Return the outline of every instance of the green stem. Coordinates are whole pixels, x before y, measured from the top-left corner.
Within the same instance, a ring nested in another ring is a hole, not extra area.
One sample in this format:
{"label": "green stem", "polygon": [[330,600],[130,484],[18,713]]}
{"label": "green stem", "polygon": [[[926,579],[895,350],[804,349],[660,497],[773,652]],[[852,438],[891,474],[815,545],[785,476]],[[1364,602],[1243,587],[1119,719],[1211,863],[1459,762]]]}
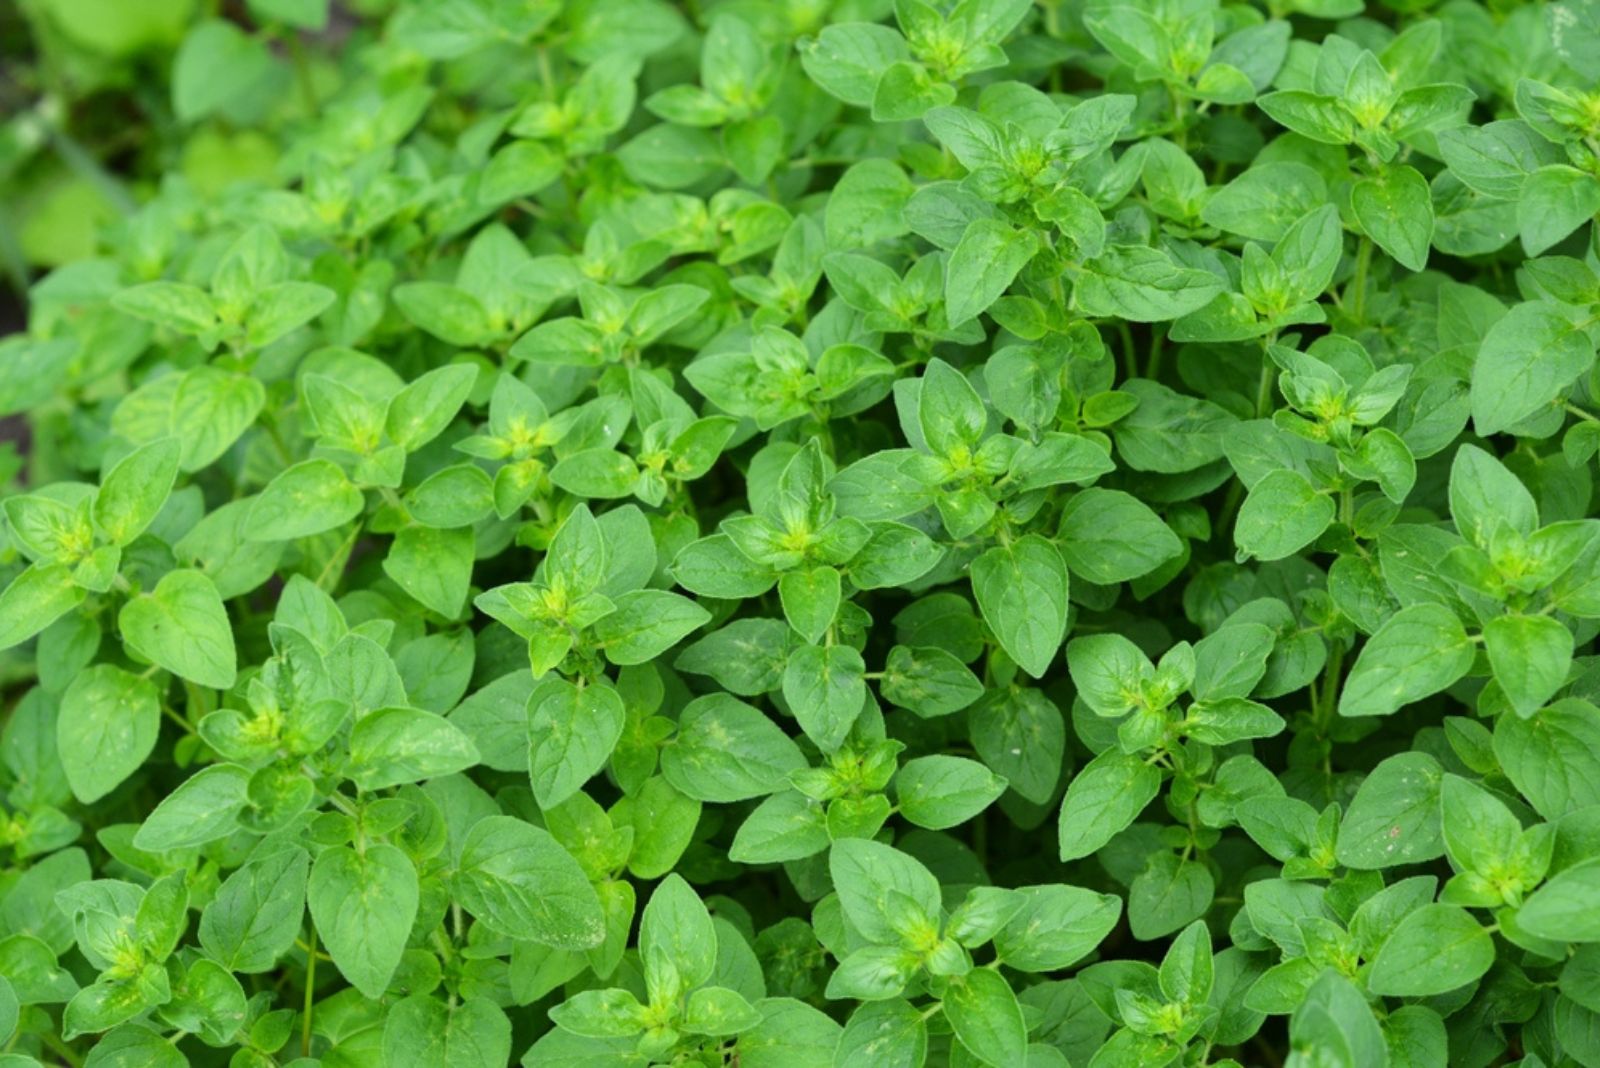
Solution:
{"label": "green stem", "polygon": [[326,592],[331,592],[331,587],[326,584],[334,574],[342,574],[342,568],[362,528],[361,522],[357,522],[346,539],[325,564],[315,580],[315,585]]}
{"label": "green stem", "polygon": [[1173,110],[1173,128],[1175,136],[1175,142],[1179,148],[1187,150],[1187,128],[1188,106],[1187,99],[1182,96],[1175,87],[1169,86],[1169,96]]}
{"label": "green stem", "polygon": [[83,1062],[81,1057],[64,1042],[49,1032],[39,1032],[42,1041],[73,1068],[80,1068]]}
{"label": "green stem", "polygon": [[195,734],[195,728],[187,721],[176,714],[176,712],[163,702],[160,707],[163,714],[169,718],[187,733],[190,734]]}
{"label": "green stem", "polygon": [[1369,238],[1363,236],[1360,240],[1353,277],[1346,287],[1346,303],[1349,307],[1351,316],[1359,326],[1364,324],[1367,278],[1372,254],[1373,244]]}
{"label": "green stem", "polygon": [[1568,401],[1563,404],[1564,409],[1569,413],[1589,422],[1600,422],[1600,417]]}
{"label": "green stem", "polygon": [[303,1006],[303,1017],[301,1043],[302,1057],[311,1057],[312,1024],[312,1011],[314,999],[314,986],[317,957],[317,931],[313,924],[310,934],[309,948]]}
{"label": "green stem", "polygon": [[285,467],[293,466],[295,461],[283,438],[275,421],[269,418],[261,423],[263,430],[268,436]]}
{"label": "green stem", "polygon": [[327,799],[337,810],[353,819],[359,819],[359,813],[351,804],[335,793],[328,795]]}
{"label": "green stem", "polygon": [[130,215],[138,208],[135,200],[122,183],[102,166],[96,156],[57,124],[49,127],[48,136],[57,155],[72,172],[95,188],[123,215]]}
{"label": "green stem", "polygon": [[1317,722],[1319,733],[1325,736],[1332,723],[1337,704],[1338,690],[1345,649],[1343,643],[1335,641],[1324,668],[1321,698],[1317,703]]}
{"label": "green stem", "polygon": [[1255,401],[1255,412],[1256,418],[1265,418],[1269,411],[1271,400],[1271,391],[1273,376],[1273,366],[1269,355],[1263,350],[1262,357],[1262,364]]}
{"label": "green stem", "polygon": [[559,95],[555,81],[547,47],[542,46],[537,49],[536,54],[541,81],[547,100],[554,101]]}
{"label": "green stem", "polygon": [[1151,380],[1157,380],[1162,364],[1166,332],[1164,328],[1158,326],[1153,329],[1153,334],[1145,377]]}
{"label": "green stem", "polygon": [[4,206],[0,206],[0,272],[7,278],[19,297],[27,293],[29,282],[29,270],[27,262],[22,253],[9,213]]}
{"label": "green stem", "polygon": [[292,61],[298,90],[301,94],[309,117],[317,116],[319,105],[313,75],[308,58],[298,32],[289,28],[285,34],[285,42]]}
{"label": "green stem", "polygon": [[1118,320],[1117,327],[1120,335],[1122,347],[1125,373],[1125,378],[1130,380],[1138,376],[1138,362],[1131,330],[1126,320]]}

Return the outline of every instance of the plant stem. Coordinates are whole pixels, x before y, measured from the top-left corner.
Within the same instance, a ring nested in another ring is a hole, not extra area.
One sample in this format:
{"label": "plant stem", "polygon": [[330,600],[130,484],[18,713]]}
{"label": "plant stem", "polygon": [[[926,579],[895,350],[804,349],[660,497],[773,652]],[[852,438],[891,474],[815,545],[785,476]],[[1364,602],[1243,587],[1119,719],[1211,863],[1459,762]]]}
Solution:
{"label": "plant stem", "polygon": [[309,948],[303,1006],[303,1017],[301,1041],[302,1056],[309,1057],[311,1053],[312,1023],[312,1011],[314,999],[314,987],[317,958],[317,931],[313,924],[310,933]]}
{"label": "plant stem", "polygon": [[1122,346],[1125,376],[1126,380],[1138,377],[1138,362],[1131,330],[1126,320],[1119,320],[1117,324]]}
{"label": "plant stem", "polygon": [[1367,279],[1372,253],[1373,243],[1364,235],[1360,240],[1353,277],[1346,286],[1346,294],[1348,298],[1345,302],[1350,309],[1350,314],[1358,326],[1364,324]]}
{"label": "plant stem", "polygon": [[1158,326],[1153,329],[1152,341],[1148,359],[1145,377],[1151,380],[1157,380],[1162,366],[1166,333],[1164,328]]}
{"label": "plant stem", "polygon": [[40,1036],[44,1043],[73,1068],[80,1068],[83,1062],[81,1057],[70,1048],[67,1044],[50,1032],[39,1032]]}
{"label": "plant stem", "polygon": [[176,714],[164,701],[160,706],[162,713],[183,729],[187,734],[195,734],[195,729],[189,722]]}
{"label": "plant stem", "polygon": [[1264,350],[1262,356],[1262,364],[1255,401],[1255,418],[1265,418],[1269,410],[1271,399],[1271,390],[1273,374],[1271,359]]}
{"label": "plant stem", "polygon": [[285,31],[285,43],[293,64],[297,87],[303,98],[303,103],[307,110],[308,117],[314,118],[318,112],[319,103],[315,87],[315,83],[309,61],[298,32],[292,28]]}

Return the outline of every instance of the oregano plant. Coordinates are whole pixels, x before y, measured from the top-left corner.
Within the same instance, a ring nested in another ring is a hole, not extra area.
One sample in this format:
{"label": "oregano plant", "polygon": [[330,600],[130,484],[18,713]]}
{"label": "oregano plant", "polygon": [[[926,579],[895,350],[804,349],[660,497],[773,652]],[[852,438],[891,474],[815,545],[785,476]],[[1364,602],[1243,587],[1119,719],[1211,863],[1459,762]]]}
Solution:
{"label": "oregano plant", "polygon": [[1163,1068],[1600,1067],[1600,230],[1600,1],[1354,0],[160,0],[24,0],[0,27],[0,272],[0,1068]]}

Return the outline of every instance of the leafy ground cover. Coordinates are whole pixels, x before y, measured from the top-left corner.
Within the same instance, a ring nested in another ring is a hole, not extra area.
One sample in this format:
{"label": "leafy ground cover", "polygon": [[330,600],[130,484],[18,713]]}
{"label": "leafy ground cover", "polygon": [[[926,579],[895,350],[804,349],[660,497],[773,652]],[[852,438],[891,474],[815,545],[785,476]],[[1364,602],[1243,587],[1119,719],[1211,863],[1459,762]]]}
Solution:
{"label": "leafy ground cover", "polygon": [[1600,323],[1600,2],[1217,1],[537,0],[114,2],[24,0],[3,36],[13,113],[0,132],[0,263],[26,297],[26,324],[0,342],[0,589],[0,1066],[784,1068],[1600,1065],[1600,529],[1594,515]]}

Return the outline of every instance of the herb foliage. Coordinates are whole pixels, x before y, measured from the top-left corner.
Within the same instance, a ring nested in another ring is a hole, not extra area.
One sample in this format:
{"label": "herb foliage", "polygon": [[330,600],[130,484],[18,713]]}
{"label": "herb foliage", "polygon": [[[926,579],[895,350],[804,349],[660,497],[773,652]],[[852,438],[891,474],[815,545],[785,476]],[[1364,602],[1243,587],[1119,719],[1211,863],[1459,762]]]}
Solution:
{"label": "herb foliage", "polygon": [[0,789],[0,1066],[446,1066],[783,1068],[1600,1065],[1600,520],[1593,518],[1600,417],[1600,2],[1089,0],[716,0],[393,0],[108,4],[25,0],[41,101],[4,127],[5,267],[30,285],[26,328],[0,341],[0,409],[29,439],[0,453]]}

